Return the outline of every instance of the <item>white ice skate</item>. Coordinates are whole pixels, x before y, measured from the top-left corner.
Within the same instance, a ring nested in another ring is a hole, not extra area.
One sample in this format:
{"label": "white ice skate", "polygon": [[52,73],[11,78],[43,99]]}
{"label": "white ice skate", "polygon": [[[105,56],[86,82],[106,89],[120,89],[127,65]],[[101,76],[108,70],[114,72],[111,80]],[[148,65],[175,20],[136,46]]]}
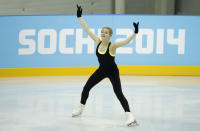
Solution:
{"label": "white ice skate", "polygon": [[80,104],[79,106],[74,109],[72,113],[72,117],[77,117],[81,115],[85,106],[86,105]]}
{"label": "white ice skate", "polygon": [[138,124],[135,118],[132,114],[131,112],[125,112],[126,118],[126,125],[129,126],[137,126]]}

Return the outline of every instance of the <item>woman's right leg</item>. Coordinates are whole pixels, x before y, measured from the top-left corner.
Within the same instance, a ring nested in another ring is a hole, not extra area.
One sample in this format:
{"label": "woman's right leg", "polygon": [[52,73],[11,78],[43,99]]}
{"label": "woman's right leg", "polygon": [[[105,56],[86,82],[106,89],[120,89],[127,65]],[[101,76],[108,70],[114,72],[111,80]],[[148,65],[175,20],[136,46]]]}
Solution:
{"label": "woman's right leg", "polygon": [[72,113],[72,117],[80,116],[82,113],[88,97],[89,96],[89,92],[91,89],[93,87],[104,78],[105,78],[105,76],[102,69],[100,68],[98,68],[90,77],[86,83],[84,87],[82,92],[81,97],[80,105],[76,108],[74,109]]}
{"label": "woman's right leg", "polygon": [[106,77],[102,68],[98,68],[90,77],[86,83],[83,89],[81,96],[81,104],[85,105],[88,97],[89,95],[89,93],[92,88],[93,87],[103,79]]}

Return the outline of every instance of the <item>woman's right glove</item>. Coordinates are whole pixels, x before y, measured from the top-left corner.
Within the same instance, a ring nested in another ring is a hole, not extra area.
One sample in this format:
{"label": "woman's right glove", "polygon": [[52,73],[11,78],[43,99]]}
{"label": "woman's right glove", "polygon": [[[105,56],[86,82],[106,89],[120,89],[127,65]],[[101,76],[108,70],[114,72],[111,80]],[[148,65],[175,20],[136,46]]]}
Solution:
{"label": "woman's right glove", "polygon": [[81,17],[82,13],[82,7],[77,4],[77,16],[78,18]]}

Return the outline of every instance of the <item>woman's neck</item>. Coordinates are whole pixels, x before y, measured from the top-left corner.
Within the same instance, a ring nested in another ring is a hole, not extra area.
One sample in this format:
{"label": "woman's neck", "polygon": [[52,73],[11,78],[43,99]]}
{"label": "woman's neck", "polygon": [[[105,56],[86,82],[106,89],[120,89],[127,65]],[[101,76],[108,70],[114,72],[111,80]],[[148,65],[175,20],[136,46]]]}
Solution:
{"label": "woman's neck", "polygon": [[106,45],[110,44],[109,43],[109,40],[102,40],[102,43]]}

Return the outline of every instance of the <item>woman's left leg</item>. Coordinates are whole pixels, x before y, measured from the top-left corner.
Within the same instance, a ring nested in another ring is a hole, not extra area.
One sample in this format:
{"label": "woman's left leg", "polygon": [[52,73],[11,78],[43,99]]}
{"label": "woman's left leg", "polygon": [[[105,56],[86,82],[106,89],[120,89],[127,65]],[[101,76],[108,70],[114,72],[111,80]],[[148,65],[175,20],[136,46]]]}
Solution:
{"label": "woman's left leg", "polygon": [[126,122],[127,126],[133,126],[138,125],[135,118],[131,112],[130,113],[129,105],[127,100],[123,94],[122,92],[120,79],[119,74],[115,75],[117,74],[110,76],[109,78],[113,86],[114,91],[122,106],[125,112],[126,118]]}
{"label": "woman's left leg", "polygon": [[110,76],[109,78],[112,84],[113,88],[113,89],[115,93],[123,108],[125,112],[130,112],[129,106],[128,102],[123,93],[121,88],[121,84],[119,75],[115,75],[117,76]]}

